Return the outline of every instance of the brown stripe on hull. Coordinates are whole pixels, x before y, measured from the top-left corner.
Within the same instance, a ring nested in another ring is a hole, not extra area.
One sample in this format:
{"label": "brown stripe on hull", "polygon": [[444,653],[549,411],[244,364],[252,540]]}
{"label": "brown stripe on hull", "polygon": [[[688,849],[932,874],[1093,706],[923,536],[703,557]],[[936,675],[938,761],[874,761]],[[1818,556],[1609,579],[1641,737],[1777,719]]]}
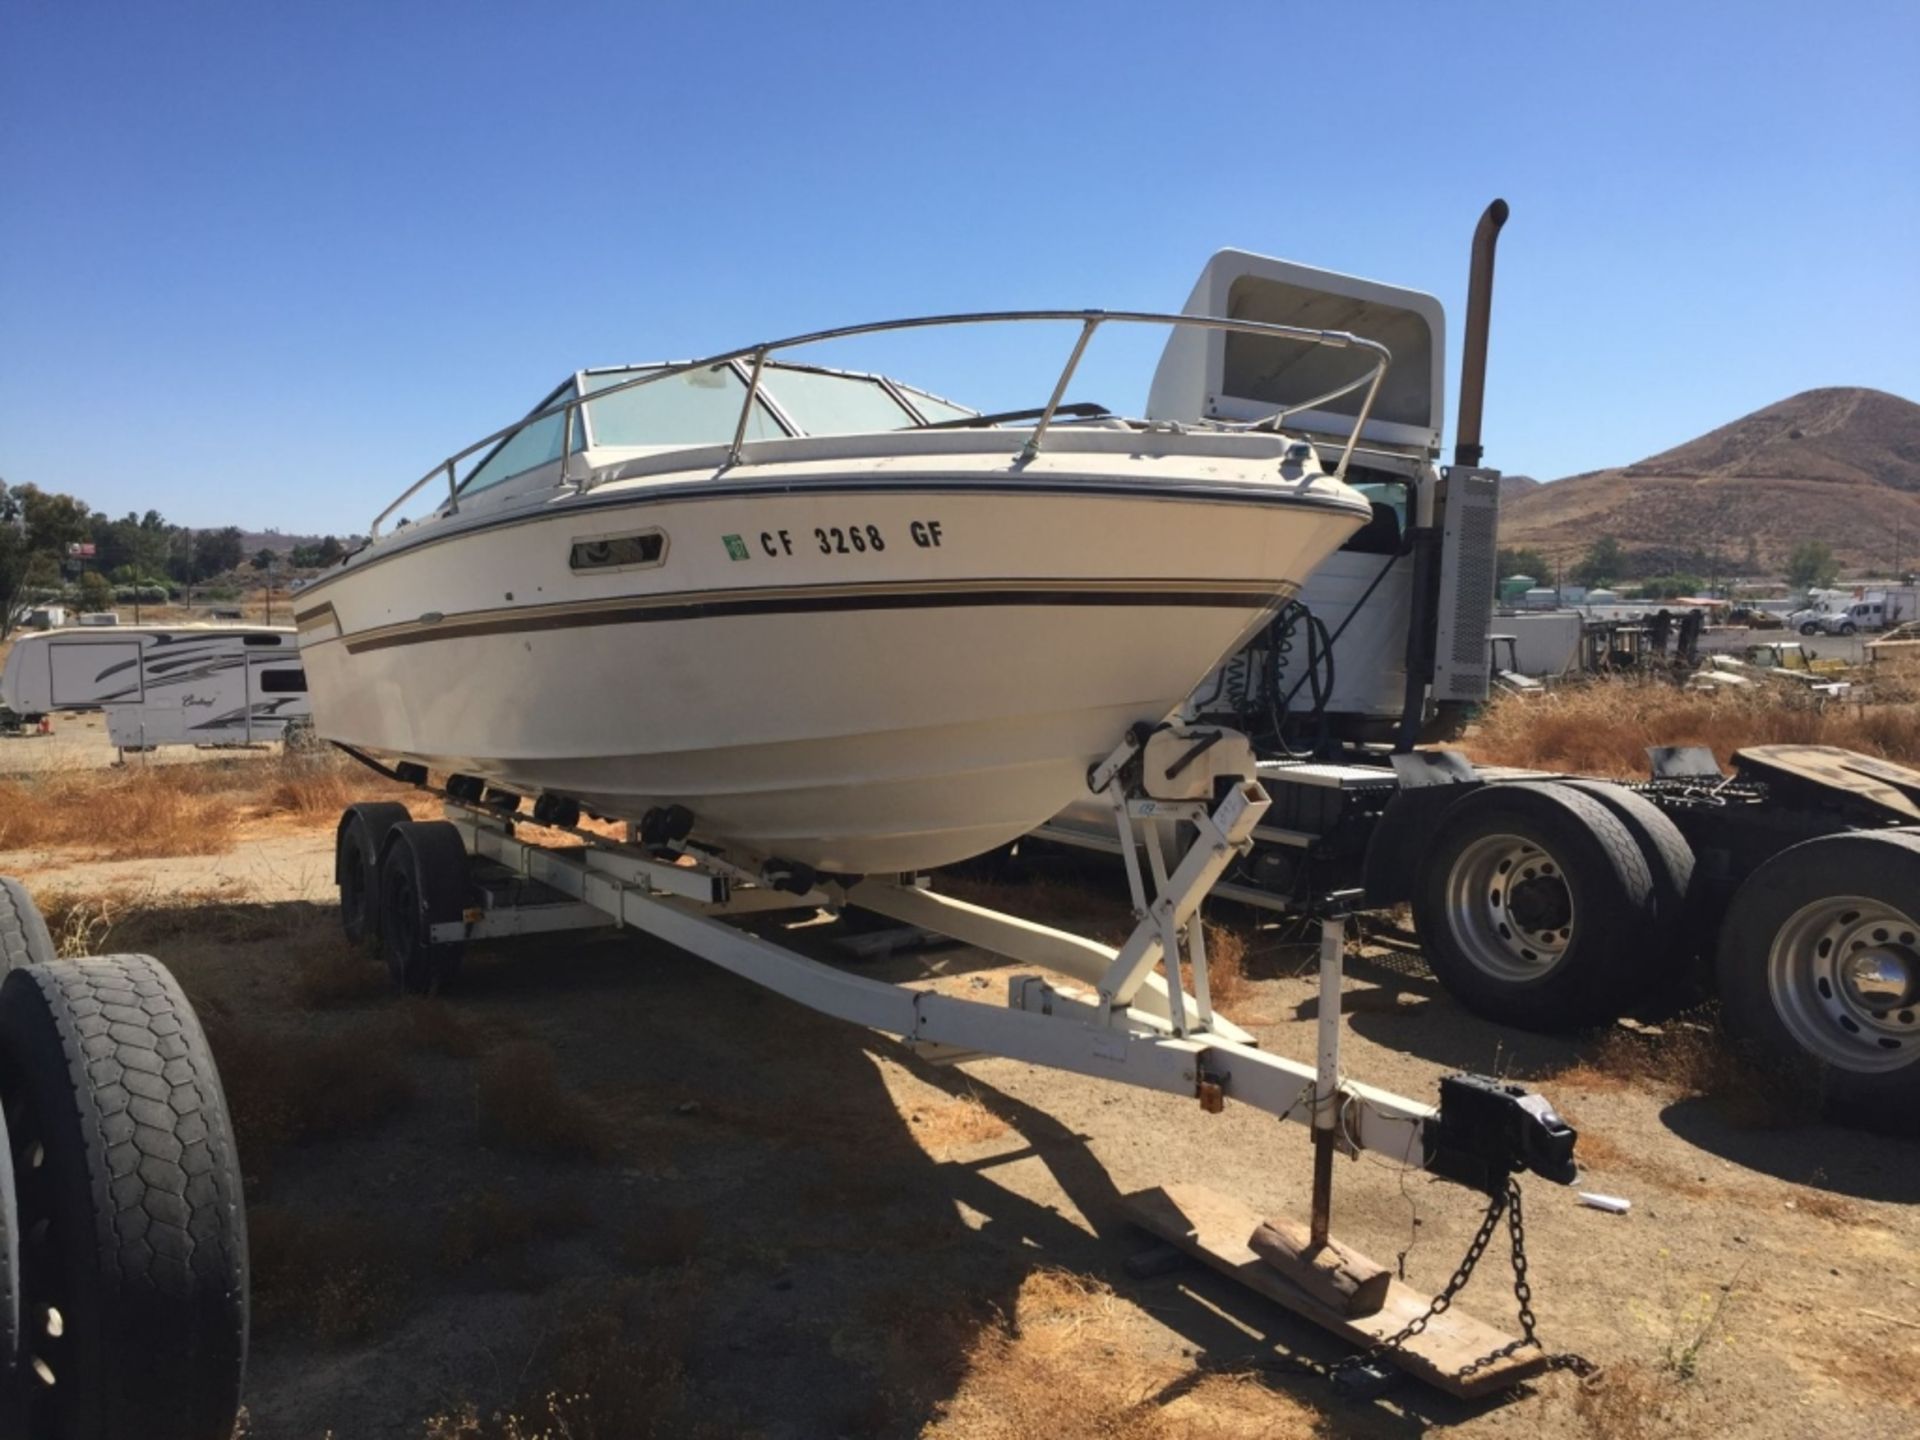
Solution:
{"label": "brown stripe on hull", "polygon": [[1279,604],[1298,590],[1296,585],[1277,586],[1268,581],[1181,586],[1176,582],[1106,582],[1111,588],[1076,587],[1070,582],[959,589],[889,589],[883,586],[813,588],[827,593],[796,591],[707,592],[699,599],[671,595],[648,599],[604,602],[591,607],[572,605],[454,617],[341,637],[351,653],[451,639],[611,625],[801,613],[1010,606],[1262,608]]}

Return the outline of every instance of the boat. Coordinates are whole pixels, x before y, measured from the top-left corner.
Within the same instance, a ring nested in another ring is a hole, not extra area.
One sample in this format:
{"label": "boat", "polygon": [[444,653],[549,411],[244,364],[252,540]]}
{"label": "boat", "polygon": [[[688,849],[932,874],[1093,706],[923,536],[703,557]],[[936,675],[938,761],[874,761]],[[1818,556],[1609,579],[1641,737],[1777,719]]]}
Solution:
{"label": "boat", "polygon": [[[1368,501],[1341,480],[1352,446],[1334,462],[1284,426],[1288,408],[1234,423],[1147,424],[1064,398],[1086,344],[1103,325],[1153,324],[1204,332],[1191,362],[1218,365],[1226,344],[1356,349],[1362,364],[1331,394],[1354,396],[1356,437],[1390,358],[1384,346],[1351,335],[1220,317],[1103,311],[1029,311],[934,317],[827,330],[690,361],[583,370],[566,378],[525,417],[440,463],[374,520],[369,541],[301,593],[295,616],[318,735],[406,776],[434,770],[510,806],[532,798],[535,816],[585,812],[723,852],[739,864],[845,875],[909,872],[962,860],[1012,840],[1061,809],[1132,726],[1162,722],[1218,662],[1266,624],[1316,566],[1371,517]],[[790,352],[822,341],[933,325],[1077,322],[1079,337],[1044,406],[987,415],[889,377],[802,364]],[[447,491],[420,519],[382,527],[429,484]]]}

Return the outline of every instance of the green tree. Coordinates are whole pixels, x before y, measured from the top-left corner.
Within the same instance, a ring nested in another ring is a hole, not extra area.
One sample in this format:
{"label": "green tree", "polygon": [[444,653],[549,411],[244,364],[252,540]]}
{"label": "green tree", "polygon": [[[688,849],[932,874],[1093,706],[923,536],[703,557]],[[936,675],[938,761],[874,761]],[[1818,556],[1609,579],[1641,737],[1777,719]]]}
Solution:
{"label": "green tree", "polygon": [[1829,544],[1823,540],[1810,539],[1795,546],[1790,555],[1787,571],[1789,585],[1802,590],[1831,586],[1837,577],[1839,567]]}
{"label": "green tree", "polygon": [[192,544],[192,578],[203,580],[237,568],[242,564],[245,557],[241,533],[238,528],[229,526],[220,529],[199,531],[194,537]]}
{"label": "green tree", "polygon": [[1571,577],[1574,582],[1591,588],[1603,586],[1620,576],[1625,570],[1626,556],[1617,539],[1610,536],[1595,541],[1589,548],[1586,555],[1572,570]]}
{"label": "green tree", "polygon": [[23,616],[34,589],[58,582],[59,565],[68,545],[85,537],[90,516],[85,506],[70,496],[42,491],[29,484],[10,487],[0,481],[0,640],[9,635]]}
{"label": "green tree", "polygon": [[263,547],[253,557],[251,563],[252,568],[257,571],[268,571],[276,561],[276,554],[271,548]]}
{"label": "green tree", "polygon": [[1515,575],[1527,575],[1542,583],[1550,583],[1554,572],[1552,564],[1544,555],[1532,548],[1513,548],[1503,547],[1498,550],[1496,568],[1498,576],[1503,579]]}
{"label": "green tree", "polygon": [[82,572],[78,584],[82,608],[88,611],[96,612],[108,610],[114,602],[112,588],[105,576],[95,569]]}
{"label": "green tree", "polygon": [[338,562],[345,553],[345,548],[338,538],[330,534],[323,537],[318,547],[318,556],[320,565],[331,565]]}

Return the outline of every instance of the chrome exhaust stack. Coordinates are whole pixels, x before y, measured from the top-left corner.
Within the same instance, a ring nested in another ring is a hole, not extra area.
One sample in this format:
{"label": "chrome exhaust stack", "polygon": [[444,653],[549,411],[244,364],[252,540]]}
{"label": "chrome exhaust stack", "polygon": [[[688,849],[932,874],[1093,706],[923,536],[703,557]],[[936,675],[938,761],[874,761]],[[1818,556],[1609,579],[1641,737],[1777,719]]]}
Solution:
{"label": "chrome exhaust stack", "polygon": [[1468,298],[1463,343],[1460,402],[1454,459],[1455,466],[1478,467],[1482,460],[1481,430],[1490,323],[1490,308],[1498,234],[1510,216],[1507,202],[1496,198],[1482,215],[1473,237]]}

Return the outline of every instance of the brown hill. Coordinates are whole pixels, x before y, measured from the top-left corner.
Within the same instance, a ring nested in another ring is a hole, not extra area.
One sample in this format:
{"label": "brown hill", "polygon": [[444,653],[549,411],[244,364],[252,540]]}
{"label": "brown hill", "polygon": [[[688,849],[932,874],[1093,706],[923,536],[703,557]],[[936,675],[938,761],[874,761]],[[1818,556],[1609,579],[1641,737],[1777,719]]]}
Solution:
{"label": "brown hill", "polygon": [[1920,565],[1920,405],[1884,392],[1855,388],[1807,390],[1679,446],[1628,466],[1584,474],[1503,497],[1502,542],[1572,559],[1609,534],[1629,550],[1637,574],[1675,569],[1779,574],[1795,544],[1812,537],[1830,543],[1846,574],[1875,574]]}

